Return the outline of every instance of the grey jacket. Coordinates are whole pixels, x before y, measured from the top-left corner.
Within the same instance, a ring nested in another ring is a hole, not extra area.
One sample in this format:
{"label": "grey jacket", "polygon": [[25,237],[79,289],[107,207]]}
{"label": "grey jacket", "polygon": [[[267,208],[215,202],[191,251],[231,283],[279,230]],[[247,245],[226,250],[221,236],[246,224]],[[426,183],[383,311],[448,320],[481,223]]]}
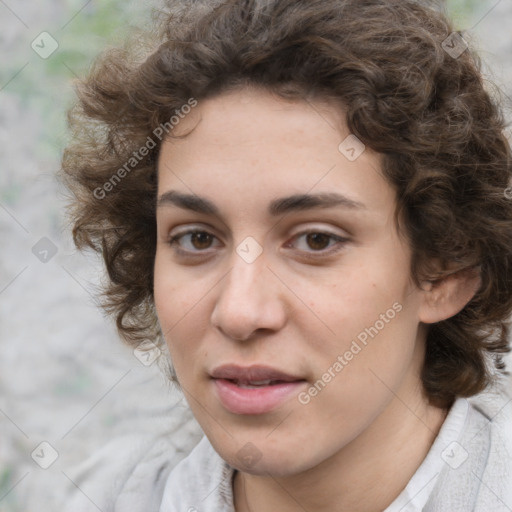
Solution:
{"label": "grey jacket", "polygon": [[[190,443],[198,441],[195,435],[180,440],[168,432],[161,432],[144,440],[139,440],[127,450],[126,440],[118,440],[88,461],[76,472],[73,480],[77,486],[64,509],[75,512],[103,511],[110,512],[234,512],[231,482],[234,470],[215,451],[204,435],[189,454]],[[444,424],[429,453],[417,472],[427,469],[439,474],[420,508],[415,503],[416,497],[407,495],[407,489],[383,512],[512,512],[512,401],[502,396],[498,401],[487,394],[468,401],[460,399],[456,402],[458,413],[464,410],[465,426],[454,442]],[[441,452],[443,460],[438,460]]]}

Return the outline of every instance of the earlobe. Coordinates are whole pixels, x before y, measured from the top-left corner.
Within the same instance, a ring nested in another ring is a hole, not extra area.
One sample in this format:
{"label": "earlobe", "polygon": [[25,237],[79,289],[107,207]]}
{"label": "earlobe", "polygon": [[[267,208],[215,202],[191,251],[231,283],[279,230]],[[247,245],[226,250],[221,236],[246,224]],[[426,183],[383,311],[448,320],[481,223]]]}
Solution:
{"label": "earlobe", "polygon": [[472,268],[460,270],[455,272],[435,281],[425,281],[422,286],[422,301],[419,320],[424,323],[433,323],[445,320],[459,313],[474,296],[480,287],[481,283],[480,271],[479,267],[472,267]]}

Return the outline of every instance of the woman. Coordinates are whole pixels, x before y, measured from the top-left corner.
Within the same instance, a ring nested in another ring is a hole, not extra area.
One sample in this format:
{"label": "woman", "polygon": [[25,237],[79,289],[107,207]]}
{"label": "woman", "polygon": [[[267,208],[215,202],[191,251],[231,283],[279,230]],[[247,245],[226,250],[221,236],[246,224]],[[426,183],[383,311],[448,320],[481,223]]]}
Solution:
{"label": "woman", "polygon": [[104,307],[116,317],[120,334],[133,346],[167,343],[172,363],[170,377],[180,386],[205,436],[186,458],[173,468],[165,449],[134,464],[147,483],[133,479],[101,506],[109,510],[260,512],[267,511],[511,511],[511,462],[505,437],[507,427],[467,400],[490,386],[504,366],[500,356],[509,350],[507,318],[512,310],[512,208],[507,192],[512,163],[500,110],[484,89],[477,58],[438,10],[411,0],[234,0],[212,3],[174,2],[155,44],[139,59],[127,51],[112,51],[102,56],[88,78],[78,85],[79,106],[72,116],[76,139],[63,156],[63,176],[76,197],[73,213],[75,243],[102,252],[109,276]]}

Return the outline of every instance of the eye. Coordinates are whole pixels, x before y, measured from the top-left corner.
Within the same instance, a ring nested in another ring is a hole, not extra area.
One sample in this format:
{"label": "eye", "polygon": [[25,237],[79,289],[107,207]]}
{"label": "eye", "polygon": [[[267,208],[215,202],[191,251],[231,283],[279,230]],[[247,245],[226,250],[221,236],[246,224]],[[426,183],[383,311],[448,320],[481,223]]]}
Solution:
{"label": "eye", "polygon": [[179,254],[187,254],[205,252],[205,250],[211,248],[212,244],[216,237],[207,231],[195,229],[196,230],[189,230],[175,235],[169,238],[168,243]]}
{"label": "eye", "polygon": [[[332,233],[311,230],[306,232],[300,233],[294,236],[291,242],[286,244],[287,248],[294,246],[300,251],[305,253],[309,256],[316,257],[316,252],[319,256],[332,254],[341,250],[348,239]],[[197,256],[216,246],[213,244],[217,237],[207,231],[197,229],[193,229],[179,233],[169,238],[168,243],[178,255],[187,256]],[[300,241],[297,245],[296,241]]]}
{"label": "eye", "polygon": [[[349,241],[348,239],[332,233],[311,230],[306,232],[300,233],[293,238],[293,241],[302,240],[302,242],[294,245],[299,248],[299,250],[308,253],[321,253],[323,256],[325,253],[332,254],[342,249],[345,243]],[[333,250],[329,249],[337,246],[337,248]],[[287,244],[288,248],[291,244]]]}

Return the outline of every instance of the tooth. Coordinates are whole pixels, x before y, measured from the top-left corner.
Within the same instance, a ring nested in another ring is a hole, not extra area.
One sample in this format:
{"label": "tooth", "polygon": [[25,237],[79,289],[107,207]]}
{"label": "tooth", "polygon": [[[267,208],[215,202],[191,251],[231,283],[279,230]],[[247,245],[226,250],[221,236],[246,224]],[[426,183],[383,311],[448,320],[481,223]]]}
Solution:
{"label": "tooth", "polygon": [[274,382],[271,380],[265,380],[261,381],[241,382],[237,382],[237,386],[244,388],[254,388],[263,386],[267,386],[272,382]]}

